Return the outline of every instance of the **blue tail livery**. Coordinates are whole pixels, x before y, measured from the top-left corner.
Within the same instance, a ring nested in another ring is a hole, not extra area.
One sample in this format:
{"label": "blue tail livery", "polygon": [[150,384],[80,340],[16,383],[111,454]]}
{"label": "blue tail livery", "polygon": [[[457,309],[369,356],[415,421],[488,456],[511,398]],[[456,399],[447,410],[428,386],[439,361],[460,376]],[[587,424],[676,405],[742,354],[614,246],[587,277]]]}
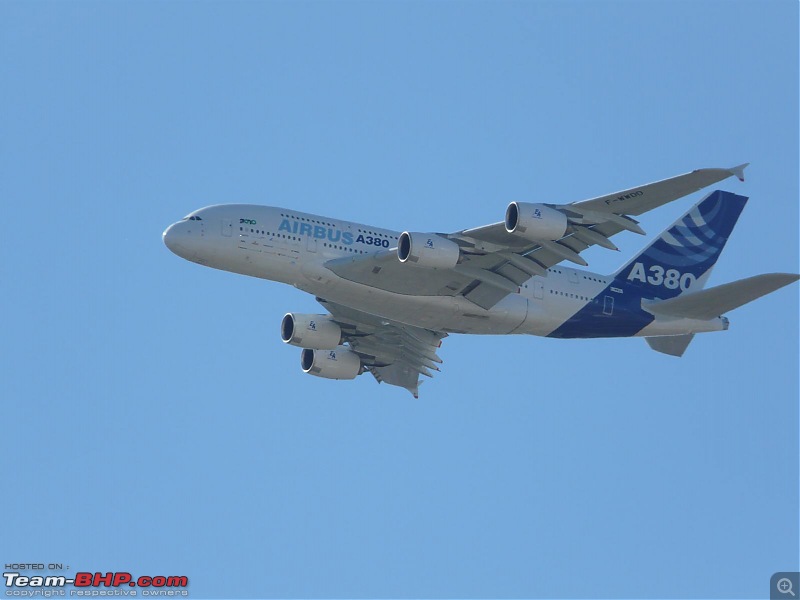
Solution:
{"label": "blue tail livery", "polygon": [[746,203],[749,198],[728,192],[714,191],[687,212],[637,256],[630,261],[615,274],[615,282],[629,285],[643,297],[667,299],[677,296],[689,290],[702,288],[725,245]]}
{"label": "blue tail livery", "polygon": [[[627,263],[612,276],[610,284],[578,311],[548,335],[552,337],[565,338],[592,337],[627,337],[648,334],[649,328],[657,335],[668,328],[663,327],[654,313],[643,308],[641,303],[674,298],[690,290],[697,291],[703,288],[747,201],[746,197],[723,191],[713,191],[677,220],[639,254]],[[659,352],[667,343],[650,343]],[[713,325],[723,328],[728,326],[721,322]]]}

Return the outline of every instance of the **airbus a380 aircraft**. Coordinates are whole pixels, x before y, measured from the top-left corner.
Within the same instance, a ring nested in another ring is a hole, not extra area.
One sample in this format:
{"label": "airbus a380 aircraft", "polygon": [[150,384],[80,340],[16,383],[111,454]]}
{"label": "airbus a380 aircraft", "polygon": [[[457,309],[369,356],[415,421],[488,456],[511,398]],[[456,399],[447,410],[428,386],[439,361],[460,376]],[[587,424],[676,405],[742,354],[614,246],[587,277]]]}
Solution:
{"label": "airbus a380 aircraft", "polygon": [[644,337],[653,350],[680,357],[696,333],[727,330],[728,320],[723,314],[799,279],[795,274],[763,274],[708,289],[703,288],[748,198],[719,190],[707,195],[639,254],[610,276],[564,266],[565,261],[587,266],[580,253],[592,245],[617,250],[610,238],[623,230],[645,234],[631,215],[639,215],[734,175],[743,180],[744,165],[728,169],[704,169],[605,196],[570,204],[510,203],[503,222],[448,234],[393,231],[281,208],[241,204],[217,205],[199,209],[163,231],[163,243],[178,256],[205,266],[290,284],[315,296],[330,314],[285,314],[279,331],[284,342],[302,348],[301,367],[305,373],[332,379],[351,379],[368,371],[380,382],[401,386],[417,397],[420,375],[431,376],[441,362],[436,352],[448,333],[497,334],[527,334],[561,338]]}

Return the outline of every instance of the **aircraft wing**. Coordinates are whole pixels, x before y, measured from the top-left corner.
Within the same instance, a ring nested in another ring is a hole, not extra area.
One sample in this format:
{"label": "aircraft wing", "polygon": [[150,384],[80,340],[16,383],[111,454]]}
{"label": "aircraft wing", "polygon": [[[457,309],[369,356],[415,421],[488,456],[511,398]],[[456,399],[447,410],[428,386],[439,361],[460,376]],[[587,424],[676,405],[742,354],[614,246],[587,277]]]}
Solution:
{"label": "aircraft wing", "polygon": [[563,237],[552,241],[533,242],[515,233],[509,233],[503,222],[447,234],[435,234],[458,244],[460,251],[459,263],[451,268],[428,268],[398,261],[395,249],[385,250],[369,255],[355,255],[329,261],[325,266],[343,278],[401,294],[440,296],[462,296],[484,309],[489,309],[510,293],[516,293],[521,285],[533,275],[545,276],[548,269],[565,260],[581,265],[588,265],[579,254],[593,245],[618,250],[609,238],[624,230],[644,234],[637,221],[629,216],[642,214],[734,175],[743,181],[745,164],[728,169],[700,169],[675,177],[587,200],[563,205],[546,204],[567,217],[568,227]]}
{"label": "aircraft wing", "polygon": [[359,355],[366,369],[370,371],[377,381],[405,388],[418,398],[418,388],[421,383],[420,376],[432,377],[432,371],[439,371],[438,365],[442,362],[436,353],[446,333],[410,326],[389,320],[317,297],[318,302],[330,312],[333,318],[342,327],[343,339],[354,352]]}

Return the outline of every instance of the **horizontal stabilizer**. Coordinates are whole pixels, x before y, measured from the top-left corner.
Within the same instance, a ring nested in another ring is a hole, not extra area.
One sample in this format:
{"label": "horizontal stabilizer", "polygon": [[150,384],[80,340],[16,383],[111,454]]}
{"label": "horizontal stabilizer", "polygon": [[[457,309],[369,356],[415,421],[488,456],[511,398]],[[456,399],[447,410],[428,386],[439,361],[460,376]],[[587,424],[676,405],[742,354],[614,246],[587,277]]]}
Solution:
{"label": "horizontal stabilizer", "polygon": [[690,342],[691,342],[695,334],[685,334],[683,335],[648,337],[645,338],[649,346],[655,351],[674,356],[679,357],[683,355]]}
{"label": "horizontal stabilizer", "polygon": [[714,318],[792,283],[800,279],[800,275],[780,273],[759,275],[697,292],[684,294],[677,297],[661,301],[642,300],[642,308],[655,316],[678,317],[705,320]]}

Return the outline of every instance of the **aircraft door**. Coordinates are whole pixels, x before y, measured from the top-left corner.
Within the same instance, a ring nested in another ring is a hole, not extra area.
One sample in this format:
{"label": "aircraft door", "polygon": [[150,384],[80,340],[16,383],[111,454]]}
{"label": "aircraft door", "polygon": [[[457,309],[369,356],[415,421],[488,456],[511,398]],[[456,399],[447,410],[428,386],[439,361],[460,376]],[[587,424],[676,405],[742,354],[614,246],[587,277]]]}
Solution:
{"label": "aircraft door", "polygon": [[543,299],[543,281],[536,279],[533,283],[533,292],[534,298],[539,300]]}
{"label": "aircraft door", "polygon": [[232,219],[222,219],[222,228],[221,232],[223,236],[227,237],[231,237],[232,233]]}
{"label": "aircraft door", "polygon": [[605,296],[604,299],[603,314],[609,316],[613,315],[614,302],[614,298],[611,296]]}
{"label": "aircraft door", "polygon": [[307,250],[311,253],[316,253],[317,249],[317,238],[310,234],[307,238]]}

